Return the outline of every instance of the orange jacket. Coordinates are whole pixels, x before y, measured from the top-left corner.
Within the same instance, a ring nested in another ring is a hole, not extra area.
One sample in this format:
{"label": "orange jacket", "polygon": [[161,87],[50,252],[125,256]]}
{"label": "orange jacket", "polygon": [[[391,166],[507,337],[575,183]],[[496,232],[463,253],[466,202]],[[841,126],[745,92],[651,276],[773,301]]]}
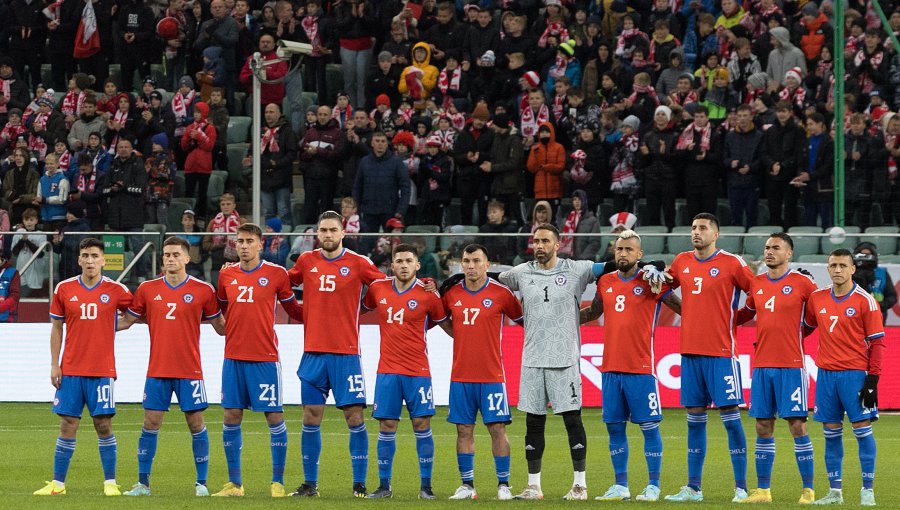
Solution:
{"label": "orange jacket", "polygon": [[541,123],[541,127],[547,127],[550,131],[550,141],[546,145],[539,142],[532,146],[527,162],[527,168],[534,176],[534,191],[536,199],[557,199],[563,197],[563,189],[562,174],[565,168],[566,156],[564,147],[555,140],[555,131],[551,123]]}

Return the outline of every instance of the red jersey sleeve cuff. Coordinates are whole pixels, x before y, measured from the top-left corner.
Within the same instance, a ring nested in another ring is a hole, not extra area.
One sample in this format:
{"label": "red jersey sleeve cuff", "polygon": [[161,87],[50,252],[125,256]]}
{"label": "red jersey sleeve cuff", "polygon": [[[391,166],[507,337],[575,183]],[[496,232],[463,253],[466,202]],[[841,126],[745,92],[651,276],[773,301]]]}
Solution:
{"label": "red jersey sleeve cuff", "polygon": [[52,313],[49,313],[49,317],[52,319],[60,320],[64,320],[65,318],[64,316],[56,315]]}
{"label": "red jersey sleeve cuff", "polygon": [[126,312],[129,314],[140,319],[141,315],[133,311],[132,309],[128,308],[127,307]]}
{"label": "red jersey sleeve cuff", "polygon": [[867,336],[866,339],[871,342],[871,341],[882,338],[885,336],[885,332],[879,332],[881,333],[877,333]]}
{"label": "red jersey sleeve cuff", "polygon": [[222,314],[221,310],[210,316],[206,316],[205,315],[204,320],[208,321],[217,318],[222,315]]}

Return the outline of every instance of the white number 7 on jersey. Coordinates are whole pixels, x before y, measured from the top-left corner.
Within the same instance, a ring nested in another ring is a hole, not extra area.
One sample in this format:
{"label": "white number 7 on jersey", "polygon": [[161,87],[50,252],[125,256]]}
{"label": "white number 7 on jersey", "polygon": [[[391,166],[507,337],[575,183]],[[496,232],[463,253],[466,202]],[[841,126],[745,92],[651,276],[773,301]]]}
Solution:
{"label": "white number 7 on jersey", "polygon": [[831,321],[831,323],[829,329],[829,333],[832,333],[837,324],[839,317],[840,316],[834,315],[828,317]]}

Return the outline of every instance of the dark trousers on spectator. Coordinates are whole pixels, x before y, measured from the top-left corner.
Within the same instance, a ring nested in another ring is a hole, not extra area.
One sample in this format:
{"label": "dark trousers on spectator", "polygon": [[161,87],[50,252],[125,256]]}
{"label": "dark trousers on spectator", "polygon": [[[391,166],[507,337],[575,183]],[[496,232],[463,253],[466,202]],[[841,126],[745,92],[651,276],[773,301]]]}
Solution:
{"label": "dark trousers on spectator", "polygon": [[717,210],[717,203],[718,187],[714,184],[710,185],[692,185],[686,187],[686,214],[685,221],[691,222],[696,215],[702,213],[707,213],[716,214]]}
{"label": "dark trousers on spectator", "polygon": [[185,174],[185,196],[196,198],[195,203],[194,210],[198,218],[206,219],[207,205],[208,198],[207,197],[208,187],[211,173],[198,173],[194,172]]}
{"label": "dark trousers on spectator", "polygon": [[[388,213],[382,214],[362,213],[360,220],[360,230],[364,233],[377,233],[389,219],[393,218],[393,214]],[[375,236],[362,236],[359,242],[359,253],[366,255],[371,252],[378,238]]]}
{"label": "dark trousers on spectator", "polygon": [[307,56],[304,60],[305,72],[306,76],[304,78],[305,85],[312,91],[317,91],[317,104],[322,105],[330,103],[333,99],[328,97],[328,91],[326,79],[326,65],[329,60],[325,57],[311,57]]}
{"label": "dark trousers on spectator", "polygon": [[[75,72],[75,61],[71,56],[71,51],[65,54],[54,54],[52,53],[48,55],[51,66],[52,86],[57,90],[67,90],[68,80]],[[102,87],[102,83],[98,85],[96,83],[92,88],[96,89]]]}
{"label": "dark trousers on spectator", "polygon": [[150,75],[150,63],[148,59],[141,58],[139,55],[126,55],[121,62],[121,73],[122,91],[130,93],[134,90],[134,83],[133,78],[135,70],[137,70],[142,81]]}
{"label": "dark trousers on spectator", "polygon": [[[30,83],[29,90],[33,92],[37,84],[42,82],[41,77],[41,68],[42,56],[40,51],[15,49],[10,51],[10,57],[14,60],[15,70],[19,73],[20,79],[25,80],[30,78]],[[25,72],[26,65],[28,68],[28,73]]]}
{"label": "dark trousers on spectator", "polygon": [[821,226],[824,230],[833,227],[833,203],[829,201],[817,201],[815,192],[811,191],[806,193],[804,202],[805,208],[804,214],[805,218],[805,224],[808,226],[817,226],[817,220],[821,217]]}
{"label": "dark trousers on spectator", "polygon": [[[461,202],[461,206],[460,221],[462,225],[474,225],[486,223],[487,204],[490,194],[491,179],[489,175],[469,179],[460,179],[457,183],[457,187]],[[478,223],[475,222],[473,215],[473,207],[477,204]]]}
{"label": "dark trousers on spectator", "polygon": [[872,202],[871,197],[846,197],[845,206],[845,225],[858,225],[863,231],[871,225],[871,214]]}
{"label": "dark trousers on spectator", "polygon": [[647,208],[647,218],[639,217],[638,221],[643,225],[662,225],[660,213],[661,209],[665,219],[665,225],[670,231],[675,225],[675,211],[676,185],[675,181],[647,180],[644,186]]}
{"label": "dark trousers on spectator", "polygon": [[797,225],[797,206],[799,195],[797,188],[791,185],[786,181],[772,181],[770,180],[766,182],[766,193],[770,214],[770,224],[775,225],[782,226],[785,231],[790,228]]}
{"label": "dark trousers on spectator", "polygon": [[444,212],[448,204],[445,202],[429,202],[425,203],[420,203],[418,209],[418,223],[422,225],[435,225],[441,227],[443,230],[444,222]]}
{"label": "dark trousers on spectator", "polygon": [[735,226],[742,226],[747,229],[756,225],[758,213],[759,195],[759,188],[735,188],[729,187],[728,194],[731,211],[731,223]]}
{"label": "dark trousers on spectator", "polygon": [[312,224],[316,224],[319,216],[322,212],[333,209],[333,203],[336,184],[336,178],[330,178],[323,179],[315,178],[308,178],[304,177],[304,182],[305,198],[304,209],[305,223]]}
{"label": "dark trousers on spectator", "polygon": [[102,51],[88,58],[78,59],[78,65],[80,72],[91,75],[95,77],[94,87],[102,87],[108,76],[108,65],[104,53]]}

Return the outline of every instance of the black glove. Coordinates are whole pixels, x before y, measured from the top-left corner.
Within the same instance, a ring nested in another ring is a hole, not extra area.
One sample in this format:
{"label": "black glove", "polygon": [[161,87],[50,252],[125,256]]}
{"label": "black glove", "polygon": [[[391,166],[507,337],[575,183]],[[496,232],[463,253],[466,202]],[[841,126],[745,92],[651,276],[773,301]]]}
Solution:
{"label": "black glove", "polygon": [[[651,265],[655,267],[659,271],[664,271],[666,267],[666,262],[659,260],[656,260],[648,262],[639,261],[637,264],[638,268],[642,268],[646,266]],[[615,265],[612,266],[615,267]]]}
{"label": "black glove", "polygon": [[863,385],[859,393],[859,400],[862,406],[867,409],[873,409],[877,408],[877,387],[879,379],[879,375],[867,375]]}
{"label": "black glove", "polygon": [[486,274],[488,278],[490,278],[498,282],[500,282],[500,277],[499,279],[500,272],[487,272]]}
{"label": "black glove", "polygon": [[813,275],[808,271],[802,268],[797,268],[797,271],[802,274],[811,278],[813,278]]}
{"label": "black glove", "polygon": [[443,296],[451,288],[457,284],[465,278],[464,273],[459,273],[451,276],[442,282],[438,290],[440,295]]}

